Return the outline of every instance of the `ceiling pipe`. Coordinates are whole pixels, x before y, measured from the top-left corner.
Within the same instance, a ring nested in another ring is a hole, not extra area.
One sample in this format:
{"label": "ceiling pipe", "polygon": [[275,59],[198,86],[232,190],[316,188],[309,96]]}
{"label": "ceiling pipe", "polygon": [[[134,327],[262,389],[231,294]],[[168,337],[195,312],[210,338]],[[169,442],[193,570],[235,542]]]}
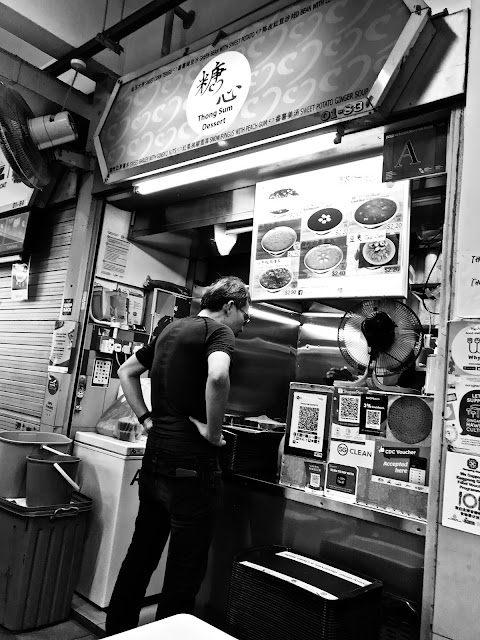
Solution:
{"label": "ceiling pipe", "polygon": [[195,19],[195,11],[191,10],[187,12],[183,9],[181,7],[177,7],[174,11],[175,15],[181,19],[183,23],[183,27],[185,30],[191,27]]}
{"label": "ceiling pipe", "polygon": [[[114,42],[118,42],[170,11],[178,8],[186,0],[154,0],[128,16],[116,24],[104,31],[103,34],[108,39]],[[57,77],[70,69],[70,62],[72,58],[79,58],[86,61],[102,51],[107,47],[95,37],[79,47],[74,49],[43,69],[45,73]],[[194,19],[184,10],[179,17],[185,22]]]}

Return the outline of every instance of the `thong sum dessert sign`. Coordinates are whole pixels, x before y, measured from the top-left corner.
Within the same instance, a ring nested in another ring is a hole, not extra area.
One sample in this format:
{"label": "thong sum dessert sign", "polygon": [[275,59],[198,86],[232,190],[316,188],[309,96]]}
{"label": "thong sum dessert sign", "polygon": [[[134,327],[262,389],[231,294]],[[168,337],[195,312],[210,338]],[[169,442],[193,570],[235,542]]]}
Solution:
{"label": "thong sum dessert sign", "polygon": [[250,284],[253,300],[269,300],[283,298],[359,298],[385,296],[407,296],[408,273],[409,203],[409,182],[382,183],[382,157],[375,157],[258,183],[256,189]]}
{"label": "thong sum dessert sign", "polygon": [[[224,155],[274,137],[365,116],[373,111],[376,93],[372,91],[378,77],[390,78],[396,65],[390,62],[390,53],[397,62],[408,56],[416,22],[429,21],[423,0],[417,1],[425,10],[416,13],[408,0],[335,1],[331,0],[305,0],[283,8],[226,36],[219,41],[190,52],[153,70],[130,74],[118,81],[100,122],[94,139],[101,170],[105,183],[114,183],[150,172]],[[400,59],[394,48],[397,41],[407,48]]]}

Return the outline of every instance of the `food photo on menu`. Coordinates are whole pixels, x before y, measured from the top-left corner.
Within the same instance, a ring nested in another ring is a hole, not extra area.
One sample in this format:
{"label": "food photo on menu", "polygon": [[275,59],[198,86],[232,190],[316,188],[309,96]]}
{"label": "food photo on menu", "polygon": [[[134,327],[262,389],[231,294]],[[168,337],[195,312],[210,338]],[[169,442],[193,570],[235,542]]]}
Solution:
{"label": "food photo on menu", "polygon": [[279,223],[259,225],[258,229],[256,255],[258,261],[273,256],[287,256],[297,258],[299,245],[301,219],[298,218]]}
{"label": "food photo on menu", "polygon": [[402,227],[402,220],[397,202],[393,198],[381,197],[373,197],[358,203],[353,214],[353,220],[358,229],[357,236],[352,226],[351,243],[355,265],[358,269],[358,274],[366,273],[370,270],[383,268],[381,272],[392,273],[400,271],[400,248],[401,238],[400,233],[391,233],[396,230],[400,231]]}
{"label": "food photo on menu", "polygon": [[347,248],[346,236],[341,236],[322,240],[318,240],[302,242],[301,246],[300,257],[299,278],[312,278],[332,275],[333,271],[342,275],[345,275]]}
{"label": "food photo on menu", "polygon": [[301,206],[301,200],[297,191],[288,187],[286,187],[272,192],[268,198],[268,210],[273,217],[281,218],[288,214],[298,213],[298,210]]}
{"label": "food photo on menu", "polygon": [[355,257],[358,262],[359,269],[375,269],[384,266],[398,265],[399,234],[393,234],[368,242],[360,243],[356,252]]}
{"label": "food photo on menu", "polygon": [[271,293],[280,293],[289,286],[292,289],[296,287],[298,283],[294,279],[294,274],[289,266],[278,265],[278,266],[267,267],[264,271],[259,274],[258,282],[261,288]]}
{"label": "food photo on menu", "polygon": [[288,287],[291,288],[296,286],[296,275],[298,271],[299,240],[300,234],[301,218],[291,218],[286,221],[262,224],[258,228],[256,250],[256,261],[258,274],[258,284],[261,289],[272,294],[280,293]]}
{"label": "food photo on menu", "polygon": [[344,219],[344,215],[339,209],[332,207],[324,207],[319,209],[318,209],[309,215],[306,224],[308,229],[317,234],[322,235],[333,231],[341,224]]}

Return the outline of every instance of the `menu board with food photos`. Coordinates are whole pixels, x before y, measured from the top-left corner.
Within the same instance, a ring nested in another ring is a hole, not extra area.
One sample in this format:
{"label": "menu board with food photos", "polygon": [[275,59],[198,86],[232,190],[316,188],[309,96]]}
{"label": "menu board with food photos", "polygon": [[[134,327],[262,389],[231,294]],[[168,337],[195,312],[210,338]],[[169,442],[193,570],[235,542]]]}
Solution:
{"label": "menu board with food photos", "polygon": [[251,264],[250,287],[253,300],[271,300],[285,298],[360,298],[384,296],[403,297],[407,295],[408,276],[409,204],[409,181],[382,183],[382,157],[378,156],[258,183],[256,189]]}

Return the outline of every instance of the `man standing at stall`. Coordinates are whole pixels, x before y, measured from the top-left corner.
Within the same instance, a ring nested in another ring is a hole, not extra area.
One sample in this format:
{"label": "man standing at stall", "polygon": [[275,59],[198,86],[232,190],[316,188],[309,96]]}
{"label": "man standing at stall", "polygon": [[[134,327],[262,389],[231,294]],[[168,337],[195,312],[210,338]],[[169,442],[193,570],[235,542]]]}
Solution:
{"label": "man standing at stall", "polygon": [[[221,474],[218,462],[220,448],[225,442],[222,436],[222,427],[230,386],[229,367],[235,344],[235,338],[249,321],[250,298],[247,286],[237,276],[222,277],[206,289],[201,301],[201,309],[198,315],[173,321],[157,338],[130,357],[119,369],[119,375],[126,398],[148,435],[139,481],[139,509],[132,541],[119,573],[107,613],[106,634],[111,635],[136,627],[146,590],[170,534],[170,541],[163,587],[157,610],[156,619],[193,611],[196,596],[205,575],[215,516],[219,506],[221,490]],[[142,396],[140,375],[150,369],[152,412],[148,411]]]}

